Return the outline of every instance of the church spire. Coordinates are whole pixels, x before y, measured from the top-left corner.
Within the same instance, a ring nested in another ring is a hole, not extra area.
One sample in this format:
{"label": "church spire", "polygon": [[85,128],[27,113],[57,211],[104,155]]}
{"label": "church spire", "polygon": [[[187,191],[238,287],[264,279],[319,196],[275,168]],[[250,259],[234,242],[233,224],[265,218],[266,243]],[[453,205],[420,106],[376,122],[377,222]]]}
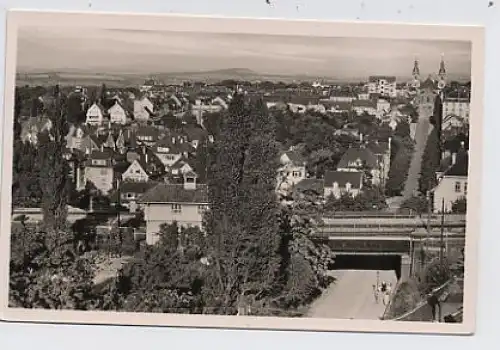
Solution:
{"label": "church spire", "polygon": [[413,69],[412,74],[415,78],[418,78],[420,75],[419,63],[417,58],[415,58],[414,65]]}
{"label": "church spire", "polygon": [[444,77],[446,74],[446,72],[444,58],[444,54],[441,55],[441,59],[439,71],[438,76],[439,74],[439,76],[444,78]]}

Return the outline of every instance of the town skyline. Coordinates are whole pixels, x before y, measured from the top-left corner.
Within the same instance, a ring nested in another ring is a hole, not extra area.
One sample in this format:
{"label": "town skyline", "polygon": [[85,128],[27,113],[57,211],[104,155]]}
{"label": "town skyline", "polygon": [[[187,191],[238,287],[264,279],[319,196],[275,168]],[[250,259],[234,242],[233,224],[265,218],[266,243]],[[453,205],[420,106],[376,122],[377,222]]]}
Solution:
{"label": "town skyline", "polygon": [[[147,31],[108,29],[85,29],[73,28],[60,32],[51,27],[39,28],[25,26],[19,30],[17,65],[17,73],[52,72],[92,72],[96,73],[148,75],[163,74],[200,73],[222,70],[235,69],[259,75],[295,76],[341,79],[357,79],[375,75],[388,75],[400,78],[410,77],[414,60],[418,58],[422,80],[437,73],[443,55],[450,78],[470,78],[471,60],[471,44],[464,41],[410,40],[328,37],[311,37],[241,34],[234,34],[158,31]],[[159,41],[166,43],[158,46]]]}

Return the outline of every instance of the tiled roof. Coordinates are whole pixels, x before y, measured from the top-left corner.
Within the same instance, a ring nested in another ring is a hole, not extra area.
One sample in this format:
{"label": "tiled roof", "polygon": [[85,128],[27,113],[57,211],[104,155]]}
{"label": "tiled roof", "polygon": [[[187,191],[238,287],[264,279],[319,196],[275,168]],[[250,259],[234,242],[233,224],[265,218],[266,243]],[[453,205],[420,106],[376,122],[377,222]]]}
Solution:
{"label": "tiled roof", "polygon": [[125,181],[120,183],[119,188],[112,193],[110,197],[111,200],[114,201],[118,200],[118,195],[121,193],[132,193],[141,194],[145,193],[150,189],[157,185],[159,183],[154,181],[146,182],[141,182]]}
{"label": "tiled roof", "polygon": [[294,151],[288,151],[284,153],[290,160],[294,165],[298,165],[302,166],[304,164],[305,160],[298,152]]}
{"label": "tiled roof", "polygon": [[170,184],[160,183],[146,192],[141,198],[139,202],[144,203],[197,203],[204,204],[208,203],[208,189],[206,185],[201,184],[196,186],[196,189],[191,190],[185,189],[183,184]]}
{"label": "tiled roof", "polygon": [[363,176],[363,172],[353,171],[326,171],[324,178],[324,187],[333,187],[333,184],[336,182],[340,188],[344,188],[347,183],[351,184],[352,188],[358,189],[361,188]]}
{"label": "tiled roof", "polygon": [[377,159],[374,153],[369,149],[365,147],[350,147],[344,154],[340,160],[337,167],[340,168],[349,168],[349,162],[355,162],[359,159],[363,163],[369,168],[376,168],[378,164],[377,163]]}
{"label": "tiled roof", "polygon": [[295,190],[301,192],[311,191],[319,194],[323,193],[324,181],[325,180],[321,179],[307,178],[309,179],[304,179],[299,182],[295,185]]}

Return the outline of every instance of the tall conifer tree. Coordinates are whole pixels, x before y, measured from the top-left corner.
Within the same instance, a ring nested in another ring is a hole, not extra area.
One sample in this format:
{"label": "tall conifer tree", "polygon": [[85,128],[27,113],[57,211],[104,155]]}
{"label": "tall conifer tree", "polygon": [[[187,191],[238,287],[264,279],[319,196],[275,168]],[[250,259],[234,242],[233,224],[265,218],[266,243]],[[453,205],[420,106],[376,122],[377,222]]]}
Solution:
{"label": "tall conifer tree", "polygon": [[227,114],[221,123],[220,132],[211,153],[213,160],[208,179],[210,205],[211,209],[207,216],[206,225],[211,240],[215,264],[214,285],[213,292],[219,303],[226,311],[233,308],[241,297],[263,298],[270,292],[279,264],[277,252],[279,243],[278,222],[278,205],[275,192],[275,186],[278,163],[278,149],[274,139],[274,124],[262,101],[250,102],[242,95],[236,94],[231,103]]}

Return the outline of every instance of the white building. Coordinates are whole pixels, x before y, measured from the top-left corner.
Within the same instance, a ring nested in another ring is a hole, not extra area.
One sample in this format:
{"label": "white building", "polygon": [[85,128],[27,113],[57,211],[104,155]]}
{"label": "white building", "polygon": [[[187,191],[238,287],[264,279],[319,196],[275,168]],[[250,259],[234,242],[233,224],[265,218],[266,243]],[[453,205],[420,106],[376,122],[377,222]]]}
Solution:
{"label": "white building", "polygon": [[370,76],[368,84],[368,92],[371,94],[379,94],[383,96],[393,97],[397,97],[396,82],[396,76]]}
{"label": "white building", "polygon": [[86,114],[86,123],[90,125],[98,125],[98,126],[102,125],[104,117],[104,113],[102,107],[96,103],[94,102],[87,111]]}
{"label": "white building", "polygon": [[444,212],[451,212],[453,203],[462,198],[466,198],[468,189],[468,154],[465,150],[461,149],[458,154],[452,154],[452,159],[451,166],[441,174],[438,174],[438,184],[433,190],[433,206],[434,212],[440,212],[442,208],[442,204],[444,201]]}
{"label": "white building", "polygon": [[468,123],[469,122],[470,108],[470,102],[469,98],[459,97],[453,98],[449,98],[445,97],[443,103],[442,114],[443,120],[449,116],[456,116],[460,118]]}

